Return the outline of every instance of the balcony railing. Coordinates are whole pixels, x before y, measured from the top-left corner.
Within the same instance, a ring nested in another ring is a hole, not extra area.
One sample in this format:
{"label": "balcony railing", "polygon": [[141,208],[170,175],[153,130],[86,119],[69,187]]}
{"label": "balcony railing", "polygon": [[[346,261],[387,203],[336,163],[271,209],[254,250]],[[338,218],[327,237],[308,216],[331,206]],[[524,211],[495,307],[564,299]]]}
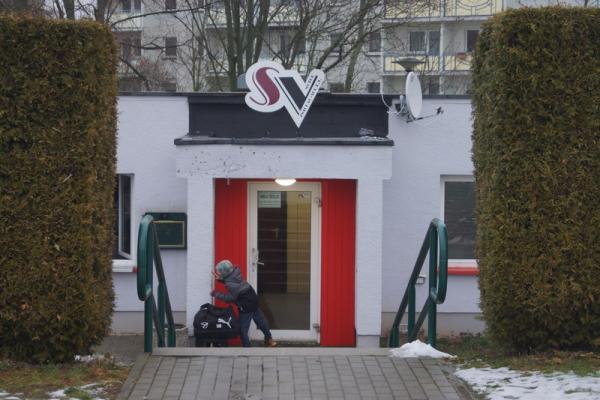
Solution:
{"label": "balcony railing", "polygon": [[391,19],[420,18],[468,17],[490,16],[502,11],[502,0],[443,0],[419,7],[418,5],[407,7],[405,2],[392,0],[386,5],[385,14],[386,18]]}
{"label": "balcony railing", "polygon": [[472,54],[468,53],[458,53],[451,55],[444,55],[444,66],[440,62],[440,56],[434,55],[412,55],[414,54],[390,55],[384,56],[383,69],[383,73],[392,75],[397,74],[401,75],[405,74],[405,70],[398,64],[394,63],[394,61],[401,57],[413,57],[423,61],[423,64],[418,65],[413,69],[417,72],[426,73],[433,73],[437,74],[444,71],[449,72],[454,72],[469,71],[470,69],[472,58]]}
{"label": "balcony railing", "polygon": [[[299,22],[299,17],[297,8],[292,5],[271,5],[269,12],[270,19],[269,24],[270,27],[286,27],[297,26]],[[217,6],[209,7],[206,15],[207,19],[207,28],[222,28],[226,26],[227,21],[224,8]]]}
{"label": "balcony railing", "polygon": [[[308,61],[306,56],[297,56],[294,65],[290,68],[297,71],[302,75],[307,72],[307,61]],[[228,64],[227,60],[222,60],[222,66],[216,71],[217,75],[226,76],[228,68]],[[260,56],[259,61],[274,61],[279,63],[281,62],[273,57],[265,56]],[[211,74],[215,75],[215,69],[210,68]]]}

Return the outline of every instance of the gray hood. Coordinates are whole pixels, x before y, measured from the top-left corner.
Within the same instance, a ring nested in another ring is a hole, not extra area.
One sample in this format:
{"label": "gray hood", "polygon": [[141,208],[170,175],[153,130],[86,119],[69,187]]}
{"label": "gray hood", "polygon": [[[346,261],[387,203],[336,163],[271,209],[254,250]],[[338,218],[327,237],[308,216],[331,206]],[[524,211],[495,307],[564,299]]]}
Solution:
{"label": "gray hood", "polygon": [[243,278],[243,276],[239,267],[235,266],[231,273],[222,279],[223,282],[228,292],[229,293],[223,293],[217,292],[214,296],[228,303],[235,303],[238,298],[240,293],[251,287]]}

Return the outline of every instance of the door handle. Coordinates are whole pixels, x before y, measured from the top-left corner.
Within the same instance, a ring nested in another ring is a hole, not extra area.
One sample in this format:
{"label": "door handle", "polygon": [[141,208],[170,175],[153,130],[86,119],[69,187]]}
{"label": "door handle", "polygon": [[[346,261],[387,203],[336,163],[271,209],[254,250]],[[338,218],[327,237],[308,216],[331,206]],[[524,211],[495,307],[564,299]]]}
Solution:
{"label": "door handle", "polygon": [[259,260],[259,251],[255,248],[253,248],[252,251],[252,264],[255,269],[258,265],[264,266],[265,264]]}

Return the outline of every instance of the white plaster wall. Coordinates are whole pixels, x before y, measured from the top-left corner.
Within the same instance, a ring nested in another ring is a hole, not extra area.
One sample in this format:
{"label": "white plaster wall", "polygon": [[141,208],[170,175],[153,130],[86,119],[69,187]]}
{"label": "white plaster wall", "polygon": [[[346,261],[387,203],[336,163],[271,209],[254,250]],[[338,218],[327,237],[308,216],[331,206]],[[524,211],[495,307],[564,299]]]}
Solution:
{"label": "white plaster wall", "polygon": [[[391,172],[392,146],[351,145],[338,146],[323,145],[188,145],[178,146],[177,161],[177,176],[189,178],[215,177],[224,178],[268,178],[283,177],[339,179],[388,179]],[[364,138],[366,141],[379,139]]]}
{"label": "white plaster wall", "polygon": [[[471,107],[469,99],[426,99],[423,115],[431,114],[438,106],[443,106],[444,112],[441,116],[408,123],[394,115],[390,115],[390,136],[394,141],[392,180],[384,181],[383,266],[383,312],[396,312],[430,221],[441,216],[441,175],[473,175],[473,166],[471,160]],[[467,276],[449,276],[446,302],[437,309],[443,313],[479,313],[479,295],[477,277]],[[427,281],[417,289],[417,310],[421,308],[427,293]],[[421,273],[427,274],[427,260]]]}
{"label": "white plaster wall", "polygon": [[[187,98],[183,96],[123,96],[118,99],[118,132],[117,173],[134,175],[132,194],[132,252],[136,251],[138,225],[146,212],[187,212],[186,191],[186,181],[176,176],[174,139],[186,135],[188,128],[188,113]],[[163,250],[161,253],[172,307],[174,311],[184,311],[186,302],[186,252],[182,250]],[[113,272],[113,276],[116,299],[115,311],[143,311],[143,303],[137,299],[136,273]],[[143,331],[143,324],[138,329]]]}

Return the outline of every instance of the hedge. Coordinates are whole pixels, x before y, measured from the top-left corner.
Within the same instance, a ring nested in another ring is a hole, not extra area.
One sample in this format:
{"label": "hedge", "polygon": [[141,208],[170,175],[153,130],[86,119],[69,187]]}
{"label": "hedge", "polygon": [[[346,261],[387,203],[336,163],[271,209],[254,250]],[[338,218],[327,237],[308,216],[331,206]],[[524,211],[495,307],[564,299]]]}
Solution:
{"label": "hedge", "polygon": [[13,359],[40,362],[72,361],[75,354],[84,354],[108,333],[114,301],[111,272],[111,251],[113,239],[113,197],[115,177],[116,119],[116,48],[112,34],[107,28],[92,22],[61,21],[4,15],[0,17],[0,299],[0,353]]}
{"label": "hedge", "polygon": [[489,333],[496,340],[519,350],[588,348],[600,343],[600,137],[600,9],[548,7],[513,10],[500,14],[486,23],[478,41],[473,64],[473,156],[476,180],[477,255],[480,273],[481,306]]}

